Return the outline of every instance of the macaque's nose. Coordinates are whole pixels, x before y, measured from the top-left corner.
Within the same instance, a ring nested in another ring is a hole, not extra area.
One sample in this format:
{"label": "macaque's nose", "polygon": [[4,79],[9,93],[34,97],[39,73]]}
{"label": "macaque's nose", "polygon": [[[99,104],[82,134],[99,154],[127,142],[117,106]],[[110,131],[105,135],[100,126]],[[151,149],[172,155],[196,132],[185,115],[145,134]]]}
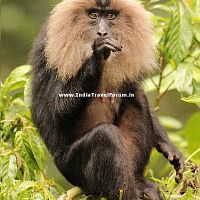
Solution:
{"label": "macaque's nose", "polygon": [[107,33],[105,29],[104,30],[100,30],[97,32],[98,36],[103,37],[107,35]]}
{"label": "macaque's nose", "polygon": [[99,25],[97,33],[98,36],[103,37],[107,35],[108,34],[106,28],[107,30],[107,26],[103,19],[101,19]]}

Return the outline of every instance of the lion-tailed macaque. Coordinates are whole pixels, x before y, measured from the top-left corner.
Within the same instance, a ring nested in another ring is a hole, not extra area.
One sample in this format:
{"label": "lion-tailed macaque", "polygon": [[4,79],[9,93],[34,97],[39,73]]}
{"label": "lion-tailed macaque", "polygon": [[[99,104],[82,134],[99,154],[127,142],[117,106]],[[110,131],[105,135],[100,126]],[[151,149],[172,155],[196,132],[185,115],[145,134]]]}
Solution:
{"label": "lion-tailed macaque", "polygon": [[[145,179],[143,174],[149,159],[151,151],[154,147],[166,157],[174,166],[176,170],[176,181],[180,181],[182,177],[184,166],[181,154],[169,140],[164,130],[159,123],[154,113],[150,111],[147,99],[140,85],[143,77],[151,74],[157,68],[156,59],[156,46],[152,26],[147,13],[141,4],[135,0],[64,0],[55,7],[34,44],[30,62],[33,66],[32,97],[32,117],[52,156],[58,168],[70,183],[80,187],[88,194],[103,196],[110,200],[118,200],[121,189],[123,193],[123,200],[139,200],[146,194],[152,200],[158,200],[162,199],[158,189],[155,184]],[[126,97],[111,97],[100,98],[89,95],[85,97],[77,97],[77,94],[127,94]],[[60,94],[72,94],[62,98]],[[134,97],[128,98],[128,94],[134,94]]]}

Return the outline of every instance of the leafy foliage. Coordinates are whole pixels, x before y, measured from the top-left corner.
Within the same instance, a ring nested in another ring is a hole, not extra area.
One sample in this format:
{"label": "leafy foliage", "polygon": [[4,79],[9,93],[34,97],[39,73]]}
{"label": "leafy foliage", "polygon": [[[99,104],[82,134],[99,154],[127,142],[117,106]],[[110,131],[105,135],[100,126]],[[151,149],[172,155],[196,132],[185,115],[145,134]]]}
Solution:
{"label": "leafy foliage", "polygon": [[[159,2],[154,0],[150,0],[146,2],[147,9],[151,9],[151,16],[156,28],[155,27],[158,40],[158,44],[160,48],[160,57],[161,73],[159,77],[160,78],[154,77],[150,80],[151,84],[150,90],[154,90],[157,89],[158,93],[155,104],[158,108],[160,99],[166,92],[175,88],[180,92],[182,96],[181,100],[186,102],[199,104],[200,84],[200,47],[199,43],[200,21],[200,5],[199,0],[179,0],[169,0],[164,4],[159,4]],[[162,13],[162,15],[156,15],[152,13]]]}
{"label": "leafy foliage", "polygon": [[57,198],[59,194],[63,191],[61,187],[52,180],[51,180],[45,175],[46,161],[48,157],[47,151],[42,140],[33,126],[31,121],[30,112],[28,105],[23,99],[28,99],[25,88],[29,87],[29,83],[30,75],[27,74],[31,71],[31,66],[21,66],[12,71],[9,76],[1,86],[0,91],[0,116],[1,120],[0,127],[0,199],[5,200],[16,200],[27,199],[48,199],[52,200]]}
{"label": "leafy foliage", "polygon": [[[49,159],[49,155],[43,142],[32,123],[30,111],[30,73],[31,67],[27,65],[15,68],[0,87],[0,190],[0,199],[5,200],[17,200],[32,199],[43,200],[68,199],[100,199],[90,196],[84,196],[80,188],[74,187],[61,196],[64,190],[61,186],[46,175],[46,167]],[[155,103],[155,110],[159,110],[161,100],[166,93],[175,89],[180,96],[180,100],[185,102],[189,105],[193,104],[199,107],[200,103],[200,0],[169,0],[162,4],[157,0],[146,0],[142,1],[148,10],[151,17],[154,22],[158,45],[160,49],[160,63],[161,69],[160,74],[153,77],[145,81],[145,87],[147,92],[153,91],[156,92]],[[183,181],[178,186],[174,180],[174,171],[166,163],[164,168],[160,170],[158,166],[160,159],[159,154],[154,151],[152,153],[151,166],[146,170],[146,175],[158,184],[165,199],[198,200],[200,195],[200,130],[199,126],[200,120],[200,111],[192,115],[185,125],[173,116],[159,116],[160,121],[167,130],[171,139],[179,148],[183,152],[186,159],[186,168]],[[168,176],[160,179],[155,177],[164,177],[167,172]]]}

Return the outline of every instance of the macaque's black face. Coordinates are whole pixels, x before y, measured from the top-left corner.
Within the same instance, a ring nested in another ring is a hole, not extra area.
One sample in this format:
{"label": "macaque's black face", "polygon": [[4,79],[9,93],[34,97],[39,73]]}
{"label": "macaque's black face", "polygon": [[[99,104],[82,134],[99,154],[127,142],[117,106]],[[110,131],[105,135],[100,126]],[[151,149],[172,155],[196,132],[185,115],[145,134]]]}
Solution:
{"label": "macaque's black face", "polygon": [[105,10],[99,9],[93,8],[95,9],[91,9],[88,11],[88,15],[91,19],[91,23],[94,27],[95,26],[96,33],[98,37],[104,37],[106,36],[111,37],[112,35],[111,31],[112,25],[112,21],[117,17],[118,13],[117,11],[106,9]]}
{"label": "macaque's black face", "polygon": [[88,9],[87,12],[88,16],[91,20],[90,23],[94,29],[94,35],[95,39],[101,37],[111,37],[112,39],[112,28],[114,20],[115,20],[119,13],[118,11],[110,9],[109,7],[110,5],[110,1],[108,0],[96,0],[96,3],[97,7]]}
{"label": "macaque's black face", "polygon": [[112,28],[114,24],[114,21],[120,13],[110,8],[110,1],[108,0],[96,0],[96,7],[88,9],[87,12],[88,18],[90,18],[89,22],[91,27],[92,34],[94,38],[93,50],[97,52],[99,51],[99,53],[104,55],[104,59],[107,60],[112,52],[121,51],[121,46],[113,37]]}

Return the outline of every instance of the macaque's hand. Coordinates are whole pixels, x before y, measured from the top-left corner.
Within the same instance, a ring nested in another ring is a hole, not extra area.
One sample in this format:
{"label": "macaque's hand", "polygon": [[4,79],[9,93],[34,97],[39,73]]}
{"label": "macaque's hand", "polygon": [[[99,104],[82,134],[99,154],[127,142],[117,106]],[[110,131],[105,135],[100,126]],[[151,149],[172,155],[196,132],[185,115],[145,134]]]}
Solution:
{"label": "macaque's hand", "polygon": [[121,51],[122,48],[117,41],[109,37],[99,37],[101,38],[97,38],[94,43],[92,48],[93,48],[94,53],[95,53],[101,56],[102,55],[104,56],[102,57],[106,60],[108,59],[111,53],[112,50],[112,52]]}
{"label": "macaque's hand", "polygon": [[181,154],[173,144],[169,143],[166,143],[162,142],[164,143],[159,143],[156,148],[157,148],[157,150],[165,156],[174,167],[176,171],[176,175],[175,180],[178,184],[179,183],[183,177],[184,167],[184,162]]}

